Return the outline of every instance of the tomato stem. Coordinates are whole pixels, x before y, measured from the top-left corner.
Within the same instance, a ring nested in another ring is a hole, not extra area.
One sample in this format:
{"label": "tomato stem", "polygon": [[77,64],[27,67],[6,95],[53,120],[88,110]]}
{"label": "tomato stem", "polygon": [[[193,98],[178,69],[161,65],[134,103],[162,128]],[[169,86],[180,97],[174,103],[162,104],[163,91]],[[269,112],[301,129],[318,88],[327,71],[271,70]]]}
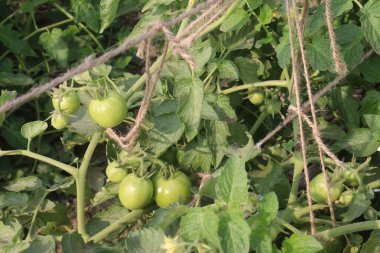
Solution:
{"label": "tomato stem", "polygon": [[371,221],[361,222],[345,225],[331,229],[330,229],[314,234],[314,237],[321,238],[319,239],[326,240],[331,239],[336,237],[350,233],[358,232],[367,230],[380,229],[380,220],[373,220],[375,221]]}
{"label": "tomato stem", "polygon": [[278,87],[282,87],[287,88],[288,86],[288,81],[276,80],[268,80],[270,81],[255,82],[257,83],[247,84],[241,85],[226,89],[222,91],[221,92],[221,93],[226,95],[231,93],[243,90],[245,90],[260,87],[274,87],[272,86]]}
{"label": "tomato stem", "polygon": [[85,241],[89,236],[86,231],[85,222],[85,196],[86,176],[91,159],[93,155],[95,149],[102,135],[103,131],[99,130],[94,133],[85,153],[80,168],[79,168],[76,180],[77,196],[77,213],[78,231],[82,236]]}

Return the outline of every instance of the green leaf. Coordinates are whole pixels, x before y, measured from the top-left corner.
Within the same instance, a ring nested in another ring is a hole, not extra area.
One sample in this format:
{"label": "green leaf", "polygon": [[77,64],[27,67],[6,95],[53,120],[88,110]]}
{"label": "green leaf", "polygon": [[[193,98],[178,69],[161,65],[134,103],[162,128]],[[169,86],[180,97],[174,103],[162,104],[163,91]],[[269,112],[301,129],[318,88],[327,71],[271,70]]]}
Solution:
{"label": "green leaf", "polygon": [[223,32],[228,32],[236,30],[238,30],[244,26],[249,20],[250,15],[243,9],[239,8],[240,9],[236,9],[224,20],[219,29]]}
{"label": "green leaf", "polygon": [[185,61],[181,60],[176,60],[178,61],[170,61],[165,64],[162,71],[161,76],[174,78],[175,81],[180,81],[184,79],[191,79],[192,77],[190,69]]}
{"label": "green leaf", "polygon": [[32,121],[34,122],[29,122],[24,124],[21,128],[21,134],[24,138],[29,139],[29,140],[34,138],[43,133],[47,129],[48,125],[45,121]]}
{"label": "green leaf", "polygon": [[30,13],[34,13],[39,5],[43,4],[49,1],[50,0],[29,0],[25,1],[21,1],[23,2],[20,4],[20,10],[23,12]]}
{"label": "green leaf", "polygon": [[[144,146],[158,157],[164,152],[172,145],[178,141],[181,137],[184,131],[184,125],[179,119],[176,113],[178,106],[177,102],[174,100],[165,100],[157,101],[157,100],[152,103],[150,112],[148,116],[145,121],[148,125],[149,123],[153,124],[153,128],[149,129],[150,130],[143,129],[141,139]],[[169,103],[164,101],[172,101]]]}
{"label": "green leaf", "polygon": [[314,71],[319,70],[321,71],[332,70],[333,63],[332,61],[330,45],[330,41],[327,39],[321,38],[320,37],[313,39],[312,43],[306,43],[306,47],[307,55],[309,62]]}
{"label": "green leaf", "polygon": [[314,237],[302,234],[294,234],[290,236],[291,237],[285,239],[283,243],[282,250],[283,253],[300,253],[298,252],[307,253],[314,253],[318,252],[323,249],[323,247]]}
{"label": "green leaf", "polygon": [[218,234],[219,224],[219,218],[217,214],[213,210],[204,208],[191,208],[188,213],[181,219],[180,228],[180,232],[184,240],[191,242],[201,240],[209,244],[218,249],[220,248],[220,242]]}
{"label": "green leaf", "polygon": [[[106,227],[115,222],[129,213],[129,210],[123,207],[115,205],[110,205],[108,208],[102,211],[97,213],[90,219],[86,225],[86,229],[90,235],[93,235],[99,232]],[[122,229],[119,229],[109,234],[107,238],[112,238],[116,236],[121,230]]]}
{"label": "green leaf", "polygon": [[9,184],[3,188],[8,189],[6,190],[14,192],[27,191],[33,191],[41,187],[42,186],[42,182],[38,177],[34,176],[29,176],[25,177],[21,177],[14,180],[8,183]]}
{"label": "green leaf", "polygon": [[362,115],[369,114],[373,114],[380,115],[380,92],[375,90],[369,90],[368,92],[367,90],[365,97],[361,100],[360,105],[361,107],[360,112]]}
{"label": "green leaf", "polygon": [[0,249],[1,249],[7,246],[20,240],[21,239],[22,227],[19,221],[13,217],[11,217],[5,221],[0,221],[0,234],[2,235],[0,238]]}
{"label": "green leaf", "polygon": [[265,219],[268,224],[269,224],[276,219],[279,208],[279,204],[277,196],[274,192],[270,192],[264,195],[263,195],[262,199],[259,203],[257,209],[258,214],[259,212],[260,218],[261,218]]}
{"label": "green leaf", "polygon": [[213,52],[213,48],[210,46],[205,46],[204,45],[197,47],[193,47],[190,49],[190,53],[193,57],[195,62],[196,62],[197,68],[201,68],[216,54]]}
{"label": "green leaf", "polygon": [[148,222],[145,227],[150,228],[160,229],[164,231],[168,229],[171,224],[187,213],[189,209],[187,206],[183,205],[173,205],[175,206],[170,206],[166,208],[161,208],[155,211],[152,218]]}
{"label": "green leaf", "polygon": [[253,10],[257,8],[262,4],[262,0],[247,0],[246,2],[248,6],[251,10]]}
{"label": "green leaf", "polygon": [[380,67],[380,57],[378,56],[374,56],[376,57],[371,57],[369,58],[361,64],[359,68],[365,80],[372,83],[378,83],[380,79],[380,73],[378,70]]}
{"label": "green leaf", "polygon": [[273,16],[272,15],[272,10],[268,5],[264,4],[260,10],[260,13],[257,18],[260,24],[262,25],[269,24],[271,21]]}
{"label": "green leaf", "polygon": [[[320,4],[314,14],[308,17],[307,22],[305,33],[306,36],[311,36],[315,34],[319,33],[320,29],[326,24],[325,7],[325,4]],[[346,11],[351,10],[353,6],[351,0],[335,0],[331,2],[331,5],[330,10],[332,18],[333,18],[337,17],[341,15]]]}
{"label": "green leaf", "polygon": [[67,67],[69,50],[67,45],[62,36],[62,30],[58,28],[54,28],[51,32],[48,31],[41,34],[39,40],[39,41],[42,46],[47,52],[49,56],[56,60],[60,66],[65,67]]}
{"label": "green leaf", "polygon": [[[25,241],[21,241],[21,242],[10,244],[2,250],[4,250],[3,253],[16,253],[25,252],[25,250],[29,248],[30,244],[30,243]],[[1,250],[1,245],[0,248]]]}
{"label": "green leaf", "polygon": [[164,8],[158,8],[153,11],[145,12],[142,16],[140,20],[138,22],[134,27],[132,31],[128,36],[128,39],[130,39],[139,35],[140,35],[146,31],[149,25],[160,22],[163,15],[165,11]]}
{"label": "green leaf", "polygon": [[216,191],[219,198],[225,202],[230,206],[238,206],[242,204],[246,201],[247,197],[248,189],[248,184],[247,173],[245,170],[245,165],[243,160],[237,156],[233,156],[227,160],[226,164],[221,168],[221,173],[216,186]]}
{"label": "green leaf", "polygon": [[362,215],[368,208],[371,204],[371,199],[373,199],[373,194],[372,190],[367,191],[365,190],[360,190],[353,192],[353,196],[347,211],[341,215],[343,218],[343,222],[353,221],[355,219]]}
{"label": "green leaf", "polygon": [[83,22],[88,26],[88,27],[94,31],[99,31],[100,24],[99,15],[99,11],[96,7],[98,4],[98,2],[90,0],[71,0],[71,6],[74,13],[76,23]]}
{"label": "green leaf", "polygon": [[0,72],[0,86],[11,86],[9,85],[18,86],[27,86],[33,84],[34,84],[34,80],[28,76],[24,74],[20,73],[15,74],[7,72]]}
{"label": "green leaf", "polygon": [[[255,24],[256,23],[252,22],[250,24],[245,26],[241,29],[237,31],[227,33],[223,33],[219,35],[219,39],[225,48],[231,51],[242,49],[251,49],[253,45],[254,40],[254,36],[256,32],[254,28]],[[218,47],[215,44],[214,47]],[[212,38],[211,35],[208,37]]]}
{"label": "green leaf", "polygon": [[0,28],[0,42],[13,53],[18,54],[25,56],[36,56],[36,54],[32,48],[28,43],[26,40],[23,40],[18,37],[20,37],[20,33],[16,31],[12,30],[12,26],[10,25],[1,25]]}
{"label": "green leaf", "polygon": [[44,236],[42,236],[38,235],[30,242],[30,246],[29,247],[24,253],[50,253],[55,252],[55,241],[52,235]]}
{"label": "green leaf", "polygon": [[[17,94],[16,91],[11,91],[3,90],[1,91],[0,100],[0,106],[1,106],[6,103],[6,102],[15,98]],[[2,126],[5,119],[5,113],[0,113],[0,127]]]}
{"label": "green leaf", "polygon": [[184,154],[184,166],[186,167],[190,167],[193,171],[198,172],[206,172],[210,171],[213,159],[213,155],[211,151],[209,146],[207,144],[207,139],[202,136],[198,135],[199,138],[190,142],[186,147]]}
{"label": "green leaf", "polygon": [[118,192],[119,184],[117,183],[108,183],[110,184],[106,184],[102,189],[97,192],[91,201],[92,206],[95,206],[105,202],[106,201],[116,196],[117,196]]}
{"label": "green leaf", "polygon": [[[278,63],[281,68],[285,68],[286,66],[290,64],[291,60],[290,47],[290,41],[288,32],[288,28],[289,27],[285,26],[283,31],[283,35],[280,39],[280,43],[275,47],[276,55],[278,62]],[[298,51],[298,40],[294,40],[294,46],[296,49],[296,54]]]}
{"label": "green leaf", "polygon": [[369,0],[361,10],[363,14],[360,18],[361,23],[364,34],[366,38],[372,46],[377,53],[380,54],[380,2],[376,0]]}
{"label": "green leaf", "polygon": [[380,230],[378,229],[372,231],[370,236],[367,241],[363,244],[361,248],[361,252],[369,253],[373,253],[380,252],[380,243],[379,245],[380,237]]}
{"label": "green leaf", "polygon": [[334,106],[338,111],[340,116],[342,117],[345,124],[349,130],[351,129],[358,128],[360,125],[359,102],[359,101],[352,96],[353,92],[352,88],[349,86],[345,86],[335,89],[333,89],[331,95],[331,99]]}
{"label": "green leaf", "polygon": [[159,253],[164,253],[165,251],[159,247],[164,243],[164,234],[161,230],[157,230],[152,228],[147,229],[146,228],[136,231],[130,232],[127,239],[122,242],[127,248],[127,253],[150,253],[154,252]]}
{"label": "green leaf", "polygon": [[83,252],[85,248],[85,244],[81,236],[81,235],[76,232],[72,232],[74,233],[65,233],[62,238],[62,243],[61,241],[63,253],[81,253]]}
{"label": "green leaf", "polygon": [[244,214],[241,210],[233,211],[229,210],[225,215],[223,215],[220,221],[220,226],[219,231],[224,252],[234,253],[249,252],[250,242],[250,236],[251,230],[244,218]]}
{"label": "green leaf", "polygon": [[258,81],[257,72],[259,65],[253,60],[248,58],[242,57],[238,57],[234,59],[234,63],[236,64],[239,74],[240,79],[246,84],[253,83]]}
{"label": "green leaf", "polygon": [[374,133],[370,129],[366,128],[358,128],[352,130],[342,139],[334,143],[332,147],[339,150],[344,149],[353,154],[357,157],[364,157],[369,156],[376,152],[379,146],[380,146],[380,142],[375,138]]}
{"label": "green leaf", "polygon": [[159,6],[164,5],[168,5],[175,1],[176,0],[150,0],[149,2],[148,0],[142,9],[142,12],[146,12],[148,10],[153,9]]}
{"label": "green leaf", "polygon": [[190,79],[185,79],[175,84],[174,91],[174,95],[178,100],[179,104],[178,115],[183,123],[185,124],[185,134],[188,141],[190,141],[197,135],[201,117],[203,98],[203,84],[201,80],[197,78]]}
{"label": "green leaf", "polygon": [[89,137],[93,135],[98,129],[99,128],[98,126],[93,120],[89,114],[87,109],[83,106],[81,106],[78,110],[73,117],[69,117],[69,121],[70,123],[68,127],[68,129],[72,132],[78,133],[79,134],[85,137]]}
{"label": "green leaf", "polygon": [[24,193],[12,192],[6,192],[0,194],[0,209],[5,208],[19,207],[26,206],[26,205],[28,202],[28,195]]}
{"label": "green leaf", "polygon": [[364,116],[363,114],[364,121],[367,125],[373,132],[380,131],[380,115],[376,114],[365,114]]}
{"label": "green leaf", "polygon": [[220,65],[218,70],[219,74],[219,77],[222,79],[227,79],[238,80],[239,78],[239,73],[238,69],[232,61],[228,60],[223,60]]}
{"label": "green leaf", "polygon": [[230,136],[227,122],[223,121],[218,121],[214,120],[216,121],[209,121],[205,122],[206,133],[207,143],[212,153],[212,161],[215,167],[218,167],[223,158],[225,154],[225,148],[226,150],[228,144],[227,141],[227,137]]}
{"label": "green leaf", "polygon": [[100,8],[101,27],[99,32],[102,33],[103,33],[104,30],[109,27],[110,23],[111,24],[115,17],[119,3],[119,0],[101,0],[99,8]]}

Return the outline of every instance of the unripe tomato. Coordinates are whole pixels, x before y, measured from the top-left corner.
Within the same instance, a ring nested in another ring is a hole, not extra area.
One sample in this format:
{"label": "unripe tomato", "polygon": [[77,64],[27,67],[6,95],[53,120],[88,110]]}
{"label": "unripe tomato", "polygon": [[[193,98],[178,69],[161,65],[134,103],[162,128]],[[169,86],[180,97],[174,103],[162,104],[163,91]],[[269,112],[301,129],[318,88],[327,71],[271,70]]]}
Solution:
{"label": "unripe tomato", "polygon": [[166,179],[160,175],[158,175],[153,179],[154,185],[154,197],[155,201],[158,206],[163,208],[168,206],[173,203],[179,203],[183,204],[189,201],[191,196],[191,183],[187,175],[180,171],[176,171],[172,177],[168,179]]}
{"label": "unripe tomato", "polygon": [[131,210],[136,210],[141,209],[147,206],[151,202],[153,195],[153,185],[151,180],[138,177],[132,173],[126,176],[121,182],[119,188],[118,195],[121,203],[125,207]]}
{"label": "unripe tomato", "polygon": [[111,128],[116,126],[120,124],[124,119],[127,113],[127,106],[126,102],[122,96],[116,93],[111,93],[108,97],[102,100],[96,99],[91,100],[88,109],[90,115],[95,122],[102,127],[107,128]]}
{"label": "unripe tomato", "polygon": [[268,102],[266,104],[266,108],[267,112],[273,116],[281,111],[281,102],[276,100],[271,99],[273,100],[268,100]]}
{"label": "unripe tomato", "polygon": [[346,170],[343,175],[346,183],[350,186],[354,187],[359,186],[359,176],[357,172],[356,171]]}
{"label": "unripe tomato", "polygon": [[115,161],[113,161],[107,166],[106,171],[107,178],[112,182],[116,182],[114,183],[120,182],[123,180],[127,173],[125,169],[121,168],[117,162]]}
{"label": "unripe tomato", "polygon": [[263,93],[261,92],[254,92],[248,95],[250,96],[248,97],[251,103],[255,105],[259,105],[263,103],[264,99],[265,98]]}
{"label": "unripe tomato", "polygon": [[348,206],[351,202],[353,198],[353,192],[349,190],[348,191],[344,191],[340,196],[339,198],[339,202],[344,206]]}
{"label": "unripe tomato", "polygon": [[[312,199],[317,203],[326,204],[328,203],[328,192],[327,185],[326,185],[323,173],[320,173],[310,181],[310,191]],[[330,183],[330,188],[331,200],[332,202],[336,201],[339,197],[343,189],[343,184],[339,182],[337,183]]]}
{"label": "unripe tomato", "polygon": [[58,130],[64,129],[68,124],[68,117],[66,115],[57,113],[55,113],[52,115],[51,122],[52,127],[53,127]]}
{"label": "unripe tomato", "polygon": [[62,97],[59,103],[59,95],[55,96],[53,96],[52,100],[53,106],[57,111],[59,107],[61,111],[66,113],[68,114],[72,114],[76,112],[79,109],[80,105],[80,99],[77,93],[73,91],[71,91],[62,96]]}

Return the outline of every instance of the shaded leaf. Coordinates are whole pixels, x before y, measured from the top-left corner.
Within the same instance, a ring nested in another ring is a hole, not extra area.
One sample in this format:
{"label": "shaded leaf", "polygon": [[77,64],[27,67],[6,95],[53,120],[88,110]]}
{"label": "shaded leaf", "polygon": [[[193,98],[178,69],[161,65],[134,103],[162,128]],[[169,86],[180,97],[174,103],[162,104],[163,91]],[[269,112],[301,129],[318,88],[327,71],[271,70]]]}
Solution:
{"label": "shaded leaf", "polygon": [[25,56],[36,56],[36,54],[26,40],[19,39],[20,35],[17,31],[12,30],[12,25],[1,25],[0,28],[0,42],[12,52],[16,54],[19,54]]}
{"label": "shaded leaf", "polygon": [[376,0],[369,0],[364,6],[361,10],[363,14],[360,18],[361,23],[364,34],[366,38],[370,43],[374,49],[379,55],[380,53],[380,2]]}
{"label": "shaded leaf", "polygon": [[34,122],[29,122],[24,124],[21,128],[21,134],[24,138],[28,139],[32,139],[36,137],[41,134],[47,129],[48,125],[45,121],[32,121]]}
{"label": "shaded leaf", "polygon": [[38,177],[34,176],[29,176],[25,177],[20,177],[8,183],[4,188],[8,190],[9,191],[15,192],[26,191],[33,191],[41,187],[42,186],[42,182]]}
{"label": "shaded leaf", "polygon": [[49,55],[51,57],[57,61],[60,66],[65,67],[67,67],[69,50],[67,45],[62,36],[62,30],[58,28],[54,28],[51,32],[49,31],[45,32],[40,35],[39,42]]}
{"label": "shaded leaf", "polygon": [[164,253],[164,250],[159,247],[164,243],[164,234],[161,230],[157,230],[152,228],[147,229],[146,228],[136,231],[130,232],[127,239],[123,243],[127,248],[127,253],[150,253],[154,252],[159,253]]}
{"label": "shaded leaf", "polygon": [[119,0],[101,0],[100,3],[100,7],[99,5],[100,11],[101,24],[100,33],[101,33],[107,28],[108,28],[110,24],[111,24],[115,17],[119,3]]}

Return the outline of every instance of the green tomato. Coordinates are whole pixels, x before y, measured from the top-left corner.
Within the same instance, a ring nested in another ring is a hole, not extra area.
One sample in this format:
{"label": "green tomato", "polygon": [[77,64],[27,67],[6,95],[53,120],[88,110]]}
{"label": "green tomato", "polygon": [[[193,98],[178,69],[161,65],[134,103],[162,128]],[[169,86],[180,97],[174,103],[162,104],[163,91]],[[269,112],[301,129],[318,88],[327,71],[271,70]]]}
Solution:
{"label": "green tomato", "polygon": [[127,106],[126,102],[122,96],[116,93],[111,93],[108,97],[102,100],[96,99],[91,100],[88,109],[90,115],[95,122],[102,127],[107,128],[111,128],[116,126],[120,124],[124,119],[127,113]]}
{"label": "green tomato", "polygon": [[112,161],[107,167],[106,170],[106,174],[108,178],[111,182],[116,182],[114,183],[120,182],[123,180],[127,173],[124,169],[120,167],[118,163],[116,161]]}
{"label": "green tomato", "polygon": [[125,207],[131,210],[135,210],[142,209],[148,205],[151,201],[153,196],[153,185],[151,180],[138,177],[132,173],[126,176],[121,182],[119,188],[118,195],[121,203]]}
{"label": "green tomato", "polygon": [[339,198],[339,202],[344,206],[348,206],[351,202],[353,198],[353,192],[349,190],[348,191],[344,191],[340,196]]}
{"label": "green tomato", "polygon": [[77,93],[73,91],[71,91],[62,96],[62,97],[59,103],[59,95],[53,96],[52,100],[53,106],[57,111],[60,108],[61,111],[66,113],[68,114],[72,114],[76,112],[79,109],[80,105],[80,99]]}
{"label": "green tomato", "polygon": [[52,127],[58,130],[64,129],[68,124],[68,116],[63,114],[55,113],[52,115],[51,122]]}
{"label": "green tomato", "polygon": [[343,175],[346,183],[350,186],[354,187],[359,186],[359,176],[357,172],[356,171],[348,170],[346,171],[345,171]]}
{"label": "green tomato", "polygon": [[[327,185],[326,185],[323,173],[320,173],[310,181],[310,191],[312,199],[317,203],[326,204],[328,203],[328,192]],[[343,189],[343,184],[341,183],[330,183],[330,188],[331,200],[332,202],[336,201],[339,197]]]}
{"label": "green tomato", "polygon": [[281,111],[281,102],[276,100],[271,99],[273,100],[268,100],[267,105],[266,103],[266,108],[267,112],[273,116]]}
{"label": "green tomato", "polygon": [[191,196],[191,183],[187,175],[180,171],[176,171],[171,178],[167,179],[158,174],[153,180],[154,184],[154,197],[155,201],[158,206],[163,208],[168,206],[173,203],[179,203],[183,204],[189,201]]}
{"label": "green tomato", "polygon": [[255,105],[259,105],[263,103],[264,99],[265,98],[263,93],[261,92],[254,92],[248,95],[250,96],[248,97],[251,103]]}

